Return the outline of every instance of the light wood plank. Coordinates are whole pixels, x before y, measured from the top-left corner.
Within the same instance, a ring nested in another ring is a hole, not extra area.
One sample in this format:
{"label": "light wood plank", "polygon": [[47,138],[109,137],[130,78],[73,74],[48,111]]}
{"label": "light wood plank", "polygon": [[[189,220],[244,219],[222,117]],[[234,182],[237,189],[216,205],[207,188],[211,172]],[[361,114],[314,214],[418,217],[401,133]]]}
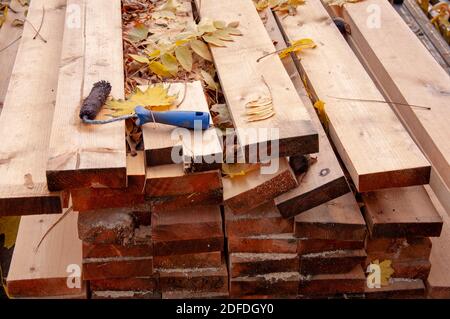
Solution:
{"label": "light wood plank", "polygon": [[[48,191],[45,175],[45,168],[48,155],[48,149],[50,134],[50,125],[53,115],[58,75],[57,63],[60,59],[66,0],[36,0],[31,3],[27,18],[30,22],[25,25],[23,36],[17,55],[2,113],[0,117],[0,133],[2,137],[0,148],[0,215],[15,215],[60,213],[62,209],[62,199],[60,193],[53,193]],[[45,20],[39,33],[47,40],[46,44],[38,38],[33,40],[36,32],[30,25],[40,25],[44,6],[45,10]]]}
{"label": "light wood plank", "polygon": [[302,74],[306,76],[315,98],[324,101],[329,127],[329,133],[358,190],[361,192],[385,188],[408,186],[429,183],[430,165],[388,105],[381,103],[343,100],[347,99],[384,100],[382,96],[336,27],[319,0],[311,0],[298,8],[296,16],[277,17],[287,40],[292,41],[303,38],[313,38],[317,44],[317,49],[304,51],[298,56],[302,58],[298,65]]}
{"label": "light wood plank", "polygon": [[[316,112],[308,96],[301,78],[291,57],[283,58],[282,62],[292,81],[311,118],[311,119],[319,134],[319,146],[320,152],[310,156],[317,160],[304,175],[297,176],[298,187],[275,198],[275,202],[281,214],[285,217],[291,217],[341,196],[350,191],[347,181],[325,132],[320,122]],[[260,15],[265,23],[266,29],[275,45],[276,49],[279,50],[286,47],[286,43],[271,11],[267,10]]]}
{"label": "light wood plank", "polygon": [[[228,1],[210,0],[201,0],[200,17],[230,22],[239,21],[239,29],[244,35],[233,37],[234,42],[228,42],[226,47],[210,46],[223,91],[237,132],[238,141],[248,160],[252,149],[258,147],[263,150],[272,145],[264,145],[264,143],[272,141],[279,141],[279,154],[272,154],[280,157],[318,152],[318,136],[311,119],[281,63],[278,55],[272,55],[257,62],[258,58],[268,53],[276,51],[251,0],[232,0]],[[251,122],[246,121],[245,112],[246,104],[261,95],[266,96],[271,93],[276,114],[272,117],[263,121]],[[264,136],[262,133],[252,134],[257,129],[264,129],[276,128],[280,134],[276,137],[268,133]]]}
{"label": "light wood plank", "polygon": [[[205,131],[195,133],[194,131],[182,130],[173,126],[156,123],[148,123],[142,127],[147,163],[151,166],[177,163],[177,157],[182,156],[182,160],[187,166],[194,167],[203,167],[199,170],[204,170],[217,169],[222,161],[222,145],[213,126]],[[182,102],[175,110],[184,111],[192,111],[209,112],[207,101],[200,81],[196,81],[189,83],[171,83],[169,89],[169,94],[178,94],[180,98],[184,98]],[[176,157],[172,158],[173,153]]]}
{"label": "light wood plank", "polygon": [[23,13],[27,7],[22,7],[18,0],[12,0],[9,6],[19,13],[15,13],[11,10],[9,10],[6,20],[0,29],[0,70],[2,70],[0,77],[0,112],[3,105],[8,87],[9,81],[16,57],[17,52],[20,44],[20,40],[23,30],[23,26],[13,26],[12,22],[16,19],[21,19],[22,21],[25,17]]}
{"label": "light wood plank", "polygon": [[[449,196],[448,189],[450,185],[450,144],[448,140],[450,129],[447,124],[450,114],[447,107],[450,102],[450,77],[435,60],[402,19],[389,4],[379,3],[380,17],[380,28],[376,29],[368,28],[366,24],[367,12],[367,6],[374,5],[374,1],[365,1],[363,5],[349,6],[344,10],[343,16],[352,28],[351,38],[364,58],[369,70],[378,83],[387,100],[399,103],[421,106],[431,107],[431,111],[418,107],[411,107],[394,104],[392,106],[403,123],[432,164],[431,183],[437,194],[444,194],[440,197],[443,204]],[[440,176],[445,185],[445,188],[438,180]],[[387,35],[380,37],[380,33]]]}
{"label": "light wood plank", "polygon": [[[71,288],[67,283],[76,283],[76,279],[81,283],[82,248],[82,244],[77,235],[77,225],[78,213],[72,211],[55,226],[47,235],[37,250],[38,244],[50,228],[62,216],[58,215],[41,215],[22,217],[15,246],[7,281],[8,292],[13,298],[23,297],[80,296],[83,292],[83,286]],[[77,272],[72,272],[78,267]]]}
{"label": "light wood plank", "polygon": [[[121,0],[99,0],[95,1],[77,0],[69,0],[67,21],[65,32],[61,62],[57,96],[50,143],[47,170],[47,178],[50,190],[58,190],[87,187],[126,187],[126,171],[125,125],[123,121],[105,125],[87,125],[82,123],[78,116],[82,101],[90,92],[94,83],[103,80],[109,81],[112,86],[111,95],[117,99],[124,97]],[[77,14],[81,18],[80,25],[74,18]]]}

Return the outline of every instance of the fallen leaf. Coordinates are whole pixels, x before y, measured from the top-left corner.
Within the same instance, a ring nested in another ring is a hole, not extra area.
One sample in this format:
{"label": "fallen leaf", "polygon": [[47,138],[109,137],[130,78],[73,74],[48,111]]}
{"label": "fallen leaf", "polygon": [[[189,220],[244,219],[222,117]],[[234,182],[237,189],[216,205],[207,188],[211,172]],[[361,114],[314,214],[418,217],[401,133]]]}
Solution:
{"label": "fallen leaf", "polygon": [[339,6],[341,7],[347,3],[356,3],[362,1],[360,0],[323,0],[325,4],[327,4],[331,6]]}
{"label": "fallen leaf", "polygon": [[6,20],[8,12],[8,6],[5,4],[0,4],[0,27],[2,27],[2,26]]}
{"label": "fallen leaf", "polygon": [[201,75],[204,81],[207,85],[207,87],[213,90],[218,90],[218,85],[214,80],[212,76],[207,72],[203,70],[201,70]]}
{"label": "fallen leaf", "polygon": [[212,56],[208,47],[204,42],[196,39],[190,42],[190,45],[193,51],[198,55],[204,59],[212,62],[213,60]]}
{"label": "fallen leaf", "polygon": [[197,27],[198,31],[202,34],[205,33],[210,33],[216,31],[217,29],[214,25],[214,21],[208,18],[203,18],[199,23]]}
{"label": "fallen leaf", "polygon": [[136,61],[143,64],[149,64],[150,62],[150,60],[146,57],[133,54],[129,54],[130,57],[132,58]]}
{"label": "fallen leaf", "polygon": [[167,54],[163,54],[160,58],[161,62],[171,75],[174,76],[178,73],[178,62],[175,56],[169,53],[165,53]]}
{"label": "fallen leaf", "polygon": [[147,27],[143,24],[141,23],[137,23],[132,29],[127,32],[126,37],[129,40],[134,43],[143,41],[143,40],[147,39],[149,31]]}
{"label": "fallen leaf", "polygon": [[143,106],[149,109],[153,109],[157,107],[163,107],[168,108],[173,105],[177,98],[177,95],[169,95],[169,89],[161,84],[156,85],[148,87],[145,91],[143,91],[137,87],[135,91],[130,97],[125,100],[119,100],[111,99],[106,102],[106,108],[114,112],[110,115],[114,117],[125,115],[134,114],[135,108],[138,106]]}
{"label": "fallen leaf", "polygon": [[221,47],[226,47],[226,42],[225,42],[218,37],[213,34],[209,35],[203,35],[202,38],[207,42],[216,46]]}
{"label": "fallen leaf", "polygon": [[164,78],[171,77],[172,75],[168,69],[162,63],[155,61],[154,61],[149,64],[149,69],[160,78]]}
{"label": "fallen leaf", "polygon": [[24,25],[25,21],[20,19],[14,19],[11,23],[12,26],[16,27],[20,27]]}
{"label": "fallen leaf", "polygon": [[211,106],[210,111],[211,111],[214,124],[221,129],[224,130],[227,128],[232,128],[233,124],[229,110],[226,104],[215,104]]}
{"label": "fallen leaf", "polygon": [[175,13],[177,12],[181,5],[177,0],[167,0],[162,6],[157,9],[157,11],[169,11]]}
{"label": "fallen leaf", "polygon": [[176,48],[175,49],[175,55],[177,59],[180,64],[186,71],[191,72],[193,63],[192,52],[188,47],[184,46],[180,46]]}
{"label": "fallen leaf", "polygon": [[297,40],[293,42],[292,41],[292,45],[286,48],[279,53],[280,58],[284,58],[288,56],[291,52],[296,53],[298,53],[305,49],[313,48],[317,47],[313,40],[308,38],[304,38],[304,39]]}
{"label": "fallen leaf", "polygon": [[16,239],[19,225],[20,221],[20,217],[16,216],[12,216],[14,217],[0,217],[0,234],[4,234],[4,247],[8,249],[9,249],[14,246]]}
{"label": "fallen leaf", "polygon": [[381,262],[378,261],[380,260],[376,260],[372,262],[372,263],[380,266],[381,274],[381,285],[384,286],[388,286],[390,282],[389,282],[391,277],[394,273],[395,272],[393,268],[391,267],[392,263],[392,261],[390,260],[385,260]]}
{"label": "fallen leaf", "polygon": [[243,164],[237,163],[235,164],[222,164],[222,174],[230,178],[233,178],[237,176],[244,176],[247,174],[260,168],[260,164]]}

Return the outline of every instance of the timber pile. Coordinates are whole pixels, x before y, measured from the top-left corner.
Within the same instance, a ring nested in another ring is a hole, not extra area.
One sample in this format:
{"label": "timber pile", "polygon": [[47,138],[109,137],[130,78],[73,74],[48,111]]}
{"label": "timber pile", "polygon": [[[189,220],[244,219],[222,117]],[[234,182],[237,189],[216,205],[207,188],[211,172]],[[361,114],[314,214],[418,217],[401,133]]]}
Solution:
{"label": "timber pile", "polygon": [[[408,28],[396,28],[399,18],[387,2],[382,4],[382,24],[400,33],[384,31],[392,38],[390,47],[376,43],[382,38],[365,29],[366,6],[371,0],[345,5],[343,9],[327,7],[319,0],[310,0],[290,11],[277,8],[255,8],[254,0],[183,0],[175,12],[175,21],[159,13],[158,24],[148,18],[155,1],[136,1],[136,13],[126,11],[119,0],[45,0],[46,19],[40,32],[48,42],[35,40],[35,30],[26,24],[0,120],[0,130],[7,141],[0,146],[0,215],[36,215],[23,217],[7,283],[12,297],[133,298],[327,298],[357,296],[371,298],[424,296],[426,283],[432,297],[445,296],[450,286],[444,279],[448,225],[424,185],[429,183],[446,209],[448,163],[444,162],[448,147],[444,105],[448,78],[435,61],[426,77],[416,74],[413,82],[404,73],[417,71],[403,65],[397,69],[389,59],[395,49],[416,50],[423,61],[432,60]],[[215,92],[214,103],[226,103],[234,133],[233,145],[224,145],[213,126],[199,135],[203,142],[200,146],[193,131],[180,135],[170,126],[149,122],[136,134],[142,141],[131,143],[129,123],[119,122],[98,127],[81,123],[78,117],[80,104],[96,81],[107,80],[113,85],[112,96],[118,100],[137,87],[143,90],[156,81],[179,97],[177,109],[209,112],[212,97],[198,70],[207,64],[194,63],[193,70],[173,79],[159,78],[146,69],[130,76],[129,57],[142,49],[125,39],[129,26],[122,19],[125,14],[138,16],[140,22],[148,23],[153,37],[178,35],[194,22],[194,17],[238,23],[241,33],[223,46],[208,44],[222,92]],[[274,112],[268,119],[247,122],[244,116],[246,105],[256,97],[270,94]],[[381,288],[367,289],[366,267],[377,261],[394,269]],[[274,52],[301,38],[313,38],[318,47],[293,53],[282,60]],[[44,0],[32,0],[27,19],[39,26]],[[353,33],[343,37],[329,15],[342,13]],[[230,174],[231,165],[221,163],[230,153],[248,163]],[[253,129],[278,128],[279,134],[251,135]],[[31,123],[23,124],[13,119],[20,107]],[[79,28],[70,24],[74,8],[80,8]],[[254,149],[260,152],[257,165],[249,163]],[[31,51],[34,60],[33,68],[25,67]],[[279,154],[270,153],[275,142],[279,143]],[[37,97],[30,104],[23,91]],[[277,168],[269,173],[263,171],[275,163]],[[435,118],[442,130],[431,126]],[[428,111],[411,105],[432,107]],[[213,163],[205,160],[212,157],[219,160]],[[430,77],[432,72],[444,80]]]}

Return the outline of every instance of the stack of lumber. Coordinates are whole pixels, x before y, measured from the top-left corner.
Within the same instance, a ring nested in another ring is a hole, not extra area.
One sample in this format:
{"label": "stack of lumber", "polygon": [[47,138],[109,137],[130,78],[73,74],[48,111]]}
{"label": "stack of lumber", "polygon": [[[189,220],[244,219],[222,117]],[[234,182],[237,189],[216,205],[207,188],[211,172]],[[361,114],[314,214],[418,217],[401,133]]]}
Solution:
{"label": "stack of lumber", "polygon": [[[424,296],[426,283],[431,297],[447,296],[449,283],[446,273],[448,224],[424,184],[430,183],[440,202],[448,210],[448,163],[446,159],[448,129],[444,124],[448,75],[430,58],[386,1],[380,4],[386,37],[375,36],[365,25],[366,6],[374,0],[345,5],[342,9],[325,7],[320,0],[309,0],[290,15],[268,9],[258,13],[252,0],[220,0],[180,1],[184,14],[179,23],[193,24],[193,6],[201,18],[238,22],[241,35],[221,46],[209,45],[235,132],[238,156],[250,163],[256,149],[259,163],[243,174],[232,175],[220,170],[225,152],[215,128],[199,132],[178,130],[163,124],[150,123],[142,127],[143,150],[127,150],[124,122],[96,126],[83,124],[78,117],[81,102],[98,80],[110,81],[114,98],[124,98],[121,0],[32,0],[27,20],[38,26],[45,7],[45,21],[40,32],[48,42],[40,41],[28,23],[24,30],[0,120],[0,131],[6,140],[0,147],[0,215],[34,215],[23,216],[8,280],[9,294],[14,297],[119,298],[324,298],[356,296],[371,298]],[[201,81],[162,83],[180,97],[179,110],[210,111]],[[387,286],[369,290],[366,280],[366,266],[377,261],[389,261],[394,271]],[[246,104],[256,97],[270,94],[275,112],[269,119],[251,122],[245,120]],[[414,71],[404,62],[393,58],[397,46],[402,53],[417,49],[417,57],[429,62],[434,71]],[[318,47],[295,53],[282,60],[272,53],[301,38],[312,38]],[[341,13],[352,29],[352,35],[342,36],[329,14]],[[267,129],[278,130],[277,134],[252,134]],[[28,122],[17,121],[17,108]],[[384,38],[392,42],[389,46],[379,44]],[[74,8],[81,18],[73,20]],[[33,57],[33,68],[25,61]],[[409,105],[426,105],[431,110]],[[435,119],[439,129],[432,128]]]}
{"label": "stack of lumber", "polygon": [[[366,289],[366,298],[390,298],[423,297],[425,293],[425,283],[430,273],[431,266],[430,257],[432,243],[429,237],[440,237],[443,223],[440,216],[427,193],[421,188],[412,187],[403,189],[374,192],[363,195],[364,207],[364,214],[370,234],[366,240],[367,259],[366,265],[376,262],[380,263],[387,261],[392,269],[391,284],[380,289]],[[414,201],[408,201],[407,198],[414,198]]]}

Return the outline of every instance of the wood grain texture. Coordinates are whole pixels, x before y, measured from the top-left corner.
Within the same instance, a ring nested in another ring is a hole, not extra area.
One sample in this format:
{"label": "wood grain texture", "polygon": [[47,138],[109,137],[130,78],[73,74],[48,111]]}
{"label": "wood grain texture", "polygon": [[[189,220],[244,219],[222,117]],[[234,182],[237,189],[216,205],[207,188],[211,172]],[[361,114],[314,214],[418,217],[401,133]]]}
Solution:
{"label": "wood grain texture", "polygon": [[295,217],[294,232],[295,236],[299,238],[312,239],[341,240],[363,241],[366,235],[366,225],[353,194],[349,193],[336,199],[305,212]]}
{"label": "wood grain texture", "polygon": [[249,172],[243,176],[236,176],[232,178],[228,176],[222,178],[223,188],[223,197],[225,205],[232,209],[234,213],[245,213],[267,202],[273,202],[274,198],[298,186],[298,182],[286,158],[281,158],[271,160],[271,165],[274,169],[264,172],[262,168]]}
{"label": "wood grain texture", "polygon": [[[318,136],[310,117],[291,82],[277,55],[272,55],[263,59],[258,64],[257,59],[268,53],[276,51],[251,0],[231,0],[226,2],[217,0],[202,0],[199,11],[201,17],[230,22],[239,21],[239,28],[243,35],[233,37],[234,42],[227,42],[226,47],[210,46],[223,91],[237,132],[238,141],[248,160],[250,152],[254,157],[253,149],[267,150],[273,148],[270,141],[279,141],[279,154],[272,154],[273,158],[318,152]],[[266,96],[271,93],[276,114],[269,119],[255,122],[247,122],[244,115],[246,104],[260,95]],[[253,134],[254,130],[271,128],[278,130],[278,136],[273,136],[271,132],[264,134]]]}
{"label": "wood grain texture", "polygon": [[127,154],[127,174],[128,184],[126,188],[86,188],[72,189],[70,193],[72,199],[74,210],[81,212],[100,209],[125,207],[141,205],[145,203],[144,193],[146,178],[146,172],[144,155],[144,151],[138,151],[136,156],[132,156],[131,153]]}
{"label": "wood grain texture", "polygon": [[[81,284],[82,244],[77,235],[77,225],[78,213],[71,212],[59,222],[45,238],[37,250],[38,244],[49,229],[62,216],[58,215],[39,215],[22,217],[20,224],[14,252],[7,280],[8,293],[13,297],[30,297],[77,296],[82,294],[83,288],[68,288],[67,282],[73,283],[78,279]],[[73,272],[75,268],[69,268],[70,264],[78,268],[78,272]]]}
{"label": "wood grain texture", "polygon": [[330,136],[357,188],[361,192],[392,187],[408,186],[428,183],[430,175],[430,165],[388,104],[349,100],[347,99],[384,100],[382,96],[342,36],[319,0],[312,0],[299,7],[296,16],[278,17],[279,24],[286,38],[291,41],[303,38],[316,39],[317,49],[302,51],[298,65],[300,72],[307,78],[308,86],[316,100],[324,101],[327,116]]}
{"label": "wood grain texture", "polygon": [[[308,95],[300,75],[291,57],[289,56],[282,60],[284,67],[290,76],[295,88],[310,116],[312,121],[318,132],[319,140],[319,152],[310,156],[315,159],[315,163],[311,166],[306,173],[297,177],[299,186],[275,198],[275,202],[281,214],[285,217],[291,217],[341,196],[350,191],[345,176],[335,155],[331,145]],[[278,51],[286,47],[286,43],[276,22],[273,13],[269,10],[261,14],[267,31],[271,37],[272,41],[276,42],[275,46]]]}
{"label": "wood grain texture", "polygon": [[363,211],[371,237],[388,237],[392,238],[416,236],[427,237],[439,237],[442,227],[442,219],[436,210],[431,200],[424,187],[419,186],[401,188],[384,190],[362,194],[362,197],[365,205]]}
{"label": "wood grain texture", "polygon": [[365,286],[365,297],[368,299],[404,299],[411,298],[416,299],[425,297],[425,286],[423,280],[419,279],[413,280],[394,280],[395,281],[388,286],[375,289],[370,289]]}
{"label": "wood grain texture", "polygon": [[427,294],[429,298],[446,299],[450,298],[450,217],[439,203],[434,195],[431,194],[433,202],[438,210],[439,213],[443,219],[444,224],[443,225],[441,236],[431,239],[433,247],[431,252],[430,261],[432,265],[431,270],[426,282],[427,288]]}
{"label": "wood grain texture", "polygon": [[[97,1],[75,0],[68,0],[68,13],[61,60],[57,95],[50,142],[47,166],[47,178],[49,190],[59,190],[89,187],[126,187],[127,183],[126,172],[126,164],[125,125],[124,121],[103,125],[86,125],[78,118],[82,100],[88,96],[92,88],[93,84],[101,80],[109,81],[112,86],[111,94],[115,99],[124,98],[124,83],[122,37],[121,0],[101,0]],[[73,16],[78,14],[81,18],[80,25],[74,25]]]}
{"label": "wood grain texture", "polygon": [[14,11],[8,9],[8,14],[4,23],[0,29],[0,70],[2,70],[0,77],[0,111],[1,111],[7,91],[17,52],[21,41],[20,40],[23,30],[23,26],[13,26],[12,22],[16,19],[21,19],[22,21],[25,17],[23,14],[26,8],[21,6],[18,0],[12,0],[9,6],[19,13],[12,12]]}
{"label": "wood grain texture", "polygon": [[[371,0],[361,4],[346,7],[343,13],[344,18],[352,28],[352,38],[363,54],[373,76],[377,79],[387,100],[399,103],[429,107],[431,110],[392,104],[394,110],[407,128],[436,171],[443,179],[446,185],[450,188],[450,145],[448,138],[450,131],[446,120],[449,116],[448,105],[450,101],[450,77],[436,61],[427,49],[420,41],[403,20],[388,3],[381,3]],[[367,15],[367,7],[376,3],[379,7],[380,15],[380,28],[374,29],[369,28],[366,23]],[[379,33],[387,35],[380,38]]]}
{"label": "wood grain texture", "polygon": [[66,1],[62,0],[43,1],[37,0],[31,4],[27,19],[34,25],[39,25],[42,18],[43,6],[46,11],[46,18],[40,33],[47,40],[47,44],[39,39],[32,40],[36,33],[28,22],[25,26],[22,39],[17,55],[2,113],[0,117],[0,131],[3,141],[0,146],[0,173],[2,177],[0,181],[0,215],[17,215],[62,213],[62,198],[60,193],[53,193],[48,191],[45,175],[45,169],[48,153],[50,130],[54,107],[58,75],[57,61],[60,59]]}
{"label": "wood grain texture", "polygon": [[363,293],[366,285],[366,280],[364,272],[361,266],[359,265],[348,272],[340,274],[321,274],[305,277],[300,280],[299,289],[299,295],[308,297],[313,296],[332,296],[338,294]]}
{"label": "wood grain texture", "polygon": [[[200,167],[205,171],[213,169],[217,169],[222,161],[222,146],[214,127],[212,127],[204,131],[192,131],[158,123],[148,123],[142,127],[145,149],[146,153],[147,165],[152,166],[177,163],[180,164],[180,160],[190,167]],[[178,94],[179,98],[184,97],[183,102],[175,109],[181,111],[197,111],[209,113],[209,109],[203,89],[200,81],[188,83],[171,83],[169,87],[169,94],[173,95]]]}

